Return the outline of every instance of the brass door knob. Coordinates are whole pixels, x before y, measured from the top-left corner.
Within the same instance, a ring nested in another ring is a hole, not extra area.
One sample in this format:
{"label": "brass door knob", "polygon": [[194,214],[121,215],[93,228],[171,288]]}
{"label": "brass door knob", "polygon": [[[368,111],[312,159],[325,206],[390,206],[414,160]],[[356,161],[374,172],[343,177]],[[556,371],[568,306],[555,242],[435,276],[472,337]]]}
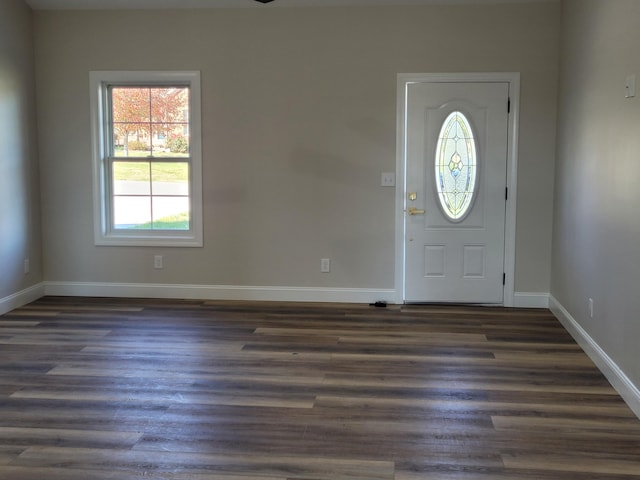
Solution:
{"label": "brass door knob", "polygon": [[425,210],[421,209],[418,209],[414,207],[409,207],[407,212],[410,216],[411,215],[425,214]]}

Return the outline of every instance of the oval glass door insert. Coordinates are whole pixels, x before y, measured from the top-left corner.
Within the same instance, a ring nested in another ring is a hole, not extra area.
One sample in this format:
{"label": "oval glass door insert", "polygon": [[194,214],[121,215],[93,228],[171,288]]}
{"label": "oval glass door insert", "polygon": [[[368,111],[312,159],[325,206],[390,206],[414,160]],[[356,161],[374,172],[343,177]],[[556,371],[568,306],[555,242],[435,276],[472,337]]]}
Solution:
{"label": "oval glass door insert", "polygon": [[469,212],[475,196],[478,164],[477,166],[476,142],[471,125],[466,116],[461,111],[453,111],[443,122],[438,139],[435,157],[435,173],[436,187],[442,211],[452,221],[457,222],[462,220]]}

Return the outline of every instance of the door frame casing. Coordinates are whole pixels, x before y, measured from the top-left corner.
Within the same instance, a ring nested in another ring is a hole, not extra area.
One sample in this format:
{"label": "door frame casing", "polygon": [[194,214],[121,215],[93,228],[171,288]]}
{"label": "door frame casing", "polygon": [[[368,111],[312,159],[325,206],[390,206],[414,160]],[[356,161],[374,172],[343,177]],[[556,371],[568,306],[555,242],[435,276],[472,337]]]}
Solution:
{"label": "door frame casing", "polygon": [[397,86],[397,111],[396,176],[398,180],[396,185],[395,246],[395,286],[396,296],[395,303],[405,303],[405,242],[406,172],[407,85],[415,83],[509,83],[510,112],[508,120],[507,170],[506,186],[508,191],[505,215],[505,233],[504,266],[505,279],[503,301],[505,307],[514,307],[515,286],[516,201],[517,195],[518,136],[520,92],[520,73],[516,72],[487,73],[398,73]]}

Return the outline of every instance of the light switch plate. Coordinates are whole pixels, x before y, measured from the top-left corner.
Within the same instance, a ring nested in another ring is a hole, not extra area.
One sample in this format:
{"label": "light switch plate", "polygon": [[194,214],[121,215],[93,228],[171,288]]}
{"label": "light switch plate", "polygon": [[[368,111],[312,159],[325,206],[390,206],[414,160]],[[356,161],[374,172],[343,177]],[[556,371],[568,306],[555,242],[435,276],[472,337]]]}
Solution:
{"label": "light switch plate", "polygon": [[381,186],[386,187],[395,187],[395,173],[391,172],[383,172],[381,175]]}

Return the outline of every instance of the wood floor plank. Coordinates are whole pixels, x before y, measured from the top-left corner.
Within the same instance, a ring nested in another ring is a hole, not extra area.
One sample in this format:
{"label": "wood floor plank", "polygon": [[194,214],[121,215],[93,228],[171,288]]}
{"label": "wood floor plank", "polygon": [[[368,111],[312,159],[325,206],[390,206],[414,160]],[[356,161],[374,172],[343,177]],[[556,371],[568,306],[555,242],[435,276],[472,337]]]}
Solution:
{"label": "wood floor plank", "polygon": [[107,431],[42,428],[8,427],[0,427],[0,438],[4,439],[5,443],[9,439],[17,445],[53,445],[86,446],[90,445],[94,448],[132,448],[143,436],[142,432]]}
{"label": "wood floor plank", "polygon": [[564,455],[560,454],[530,455],[532,454],[503,454],[502,457],[505,464],[508,468],[536,470],[541,471],[552,471],[582,473],[591,473],[609,475],[629,475],[636,476],[640,475],[640,462],[632,456],[625,458],[590,456],[571,454]]}
{"label": "wood floor plank", "polygon": [[603,440],[615,436],[629,436],[639,441],[638,447],[640,448],[640,428],[636,422],[631,422],[627,419],[613,419],[609,417],[598,418],[597,413],[593,412],[590,418],[574,418],[510,416],[492,416],[492,422],[496,429],[509,429],[513,430],[542,431],[548,433],[564,432],[569,433],[579,433],[583,435],[596,435]]}
{"label": "wood floor plank", "polygon": [[77,390],[45,389],[26,388],[12,394],[10,398],[27,399],[67,400],[143,403],[157,403],[162,405],[180,403],[192,403],[197,404],[220,405],[267,406],[294,408],[309,408],[313,406],[314,400],[312,396],[302,394],[294,396],[259,394],[252,393],[245,395],[240,392],[230,392],[223,394],[204,393],[200,394],[175,392],[157,392],[146,390],[97,391],[92,389]]}
{"label": "wood floor plank", "polygon": [[640,422],[549,310],[435,305],[372,307],[368,305],[150,299],[46,297],[0,317],[0,480],[125,480],[145,477],[164,480],[640,480]]}
{"label": "wood floor plank", "polygon": [[381,398],[343,396],[318,396],[314,408],[363,410],[375,412],[397,411],[399,409],[406,415],[414,415],[423,417],[431,412],[464,412],[486,415],[492,415],[509,414],[515,416],[535,415],[555,418],[580,419],[588,419],[595,415],[610,418],[614,423],[620,420],[637,425],[637,419],[626,405],[621,402],[610,406],[608,400],[605,404],[595,403],[587,404],[559,403],[555,400],[548,400],[545,404],[541,398],[538,403],[533,403],[530,396],[520,401],[508,402],[469,398],[444,399],[426,398]]}
{"label": "wood floor plank", "polygon": [[296,477],[302,479],[333,480],[393,480],[394,466],[392,462],[373,460],[368,461],[296,456],[258,455],[218,455],[202,453],[138,451],[132,450],[108,450],[50,447],[31,447],[21,454],[15,464],[21,466],[50,467],[65,463],[72,471],[78,466],[88,466],[95,470],[112,470],[127,471],[134,465],[150,476],[171,472],[202,474],[208,473],[229,475],[250,473],[257,476]]}
{"label": "wood floor plank", "polygon": [[28,480],[130,480],[144,478],[153,478],[153,480],[292,480],[281,476],[232,475],[212,473],[199,474],[190,472],[186,473],[176,472],[162,472],[154,471],[152,476],[143,473],[127,474],[122,471],[78,469],[47,467],[40,468],[28,467],[4,466],[0,465],[0,478]]}
{"label": "wood floor plank", "polygon": [[501,381],[496,379],[475,381],[468,379],[453,380],[439,379],[396,377],[362,376],[357,377],[346,375],[332,375],[327,377],[326,383],[341,386],[376,386],[397,387],[442,389],[449,390],[509,391],[526,392],[533,392],[582,393],[593,394],[616,395],[615,391],[612,387],[604,385],[568,385],[551,383],[543,384],[532,384],[525,382],[506,379]]}

